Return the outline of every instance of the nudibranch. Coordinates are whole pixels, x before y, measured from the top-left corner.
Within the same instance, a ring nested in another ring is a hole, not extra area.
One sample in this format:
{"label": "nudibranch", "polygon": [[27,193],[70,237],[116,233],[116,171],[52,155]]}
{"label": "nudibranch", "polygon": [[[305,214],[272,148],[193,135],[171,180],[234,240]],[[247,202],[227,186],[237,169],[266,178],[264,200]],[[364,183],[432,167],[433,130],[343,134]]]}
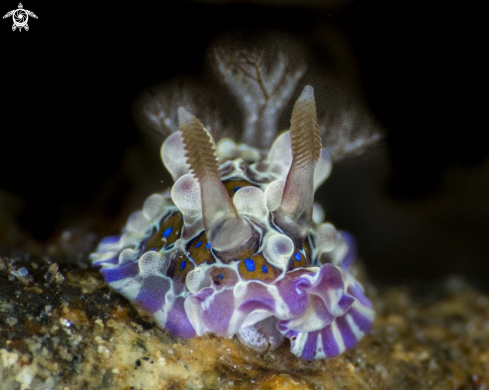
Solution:
{"label": "nudibranch", "polygon": [[91,258],[111,287],[151,314],[160,326],[177,337],[191,338],[209,333],[227,337],[237,336],[242,343],[258,351],[277,348],[288,337],[292,353],[307,360],[333,357],[354,346],[370,330],[374,317],[373,307],[349,268],[355,257],[355,244],[350,234],[336,230],[331,223],[323,222],[324,214],[320,205],[314,203],[314,191],[330,174],[331,162],[327,152],[322,149],[313,88],[306,85],[293,108],[289,131],[279,135],[266,155],[247,145],[238,145],[229,139],[223,139],[216,146],[210,134],[198,119],[182,107],[178,109],[179,130],[168,137],[161,147],[162,161],[174,179],[173,187],[165,192],[151,195],[145,202],[142,210],[131,215],[121,236],[104,238]]}

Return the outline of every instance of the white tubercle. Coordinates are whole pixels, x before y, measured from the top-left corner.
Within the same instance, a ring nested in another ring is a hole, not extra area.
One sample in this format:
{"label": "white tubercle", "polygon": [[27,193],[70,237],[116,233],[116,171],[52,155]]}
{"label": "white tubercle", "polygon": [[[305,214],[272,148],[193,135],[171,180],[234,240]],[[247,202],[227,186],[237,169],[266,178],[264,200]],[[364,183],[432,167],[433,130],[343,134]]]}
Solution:
{"label": "white tubercle", "polygon": [[169,136],[162,145],[160,153],[163,163],[172,176],[174,181],[178,180],[182,176],[190,172],[190,167],[187,162],[186,152],[181,130],[177,131]]}
{"label": "white tubercle", "polygon": [[335,227],[330,223],[323,223],[318,227],[317,231],[318,237],[317,241],[318,243],[318,247],[317,249],[319,254],[325,252],[329,252],[335,247],[337,239],[337,235]]}
{"label": "white tubercle", "polygon": [[224,138],[219,141],[216,146],[216,153],[218,157],[220,160],[233,159],[236,157],[237,153],[237,145],[233,140],[226,138]]}
{"label": "white tubercle", "polygon": [[168,207],[168,202],[166,198],[160,194],[155,193],[148,197],[145,202],[143,208],[143,212],[147,219],[153,221],[159,219],[163,214]]}
{"label": "white tubercle", "polygon": [[331,172],[332,168],[332,164],[331,159],[328,153],[325,149],[322,149],[320,157],[316,165],[314,173],[313,181],[314,191],[328,178]]}
{"label": "white tubercle", "polygon": [[270,183],[267,187],[264,193],[265,195],[267,207],[270,212],[274,211],[280,206],[282,198],[285,185],[285,180],[275,180]]}
{"label": "white tubercle", "polygon": [[261,155],[258,149],[257,149],[245,144],[237,144],[230,139],[224,138],[219,141],[216,146],[216,153],[220,161],[229,160],[238,158],[242,158],[242,159],[252,163],[257,162],[261,159]]}
{"label": "white tubercle", "polygon": [[130,231],[126,231],[121,237],[120,242],[121,248],[124,248],[136,246],[140,243],[141,240],[147,236],[147,234],[144,234],[138,231],[139,232]]}
{"label": "white tubercle", "polygon": [[132,232],[138,232],[144,235],[146,233],[151,229],[152,225],[149,219],[145,215],[142,211],[137,211],[132,213],[129,218],[126,227],[127,231]]}
{"label": "white tubercle", "polygon": [[121,265],[127,262],[136,260],[137,259],[139,255],[139,251],[130,248],[126,248],[120,253],[119,258],[119,265]]}
{"label": "white tubercle", "polygon": [[[345,241],[342,237],[340,233],[336,233],[336,230],[335,232],[335,243],[333,247],[328,251],[331,257],[333,265],[338,266],[341,264],[342,260],[343,260],[350,249]],[[326,252],[326,249],[321,251]],[[321,249],[323,248],[318,248]]]}
{"label": "white tubercle", "polygon": [[325,215],[323,208],[317,203],[314,203],[313,206],[313,212],[312,216],[313,222],[317,224],[321,224],[324,221]]}
{"label": "white tubercle", "polygon": [[199,184],[192,174],[185,174],[176,181],[171,190],[171,196],[173,201],[184,216],[184,220],[191,219],[202,218],[202,213],[201,192]]}
{"label": "white tubercle", "polygon": [[267,156],[266,161],[277,166],[276,168],[280,167],[280,172],[276,172],[284,179],[288,176],[287,175],[292,163],[292,159],[291,140],[290,131],[286,131],[277,137],[273,143],[271,147]]}
{"label": "white tubercle", "polygon": [[212,281],[209,272],[209,266],[205,264],[197,267],[188,273],[186,280],[186,285],[191,294],[195,294],[204,288],[210,286]]}
{"label": "white tubercle", "polygon": [[266,219],[268,216],[268,209],[266,203],[265,195],[261,189],[252,186],[248,186],[240,189],[236,192],[233,198],[233,202],[239,214],[249,215],[257,219]]}
{"label": "white tubercle", "polygon": [[259,153],[258,149],[252,147],[246,144],[239,144],[238,147],[239,157],[240,157],[245,160],[251,162],[258,162],[261,158],[260,151]]}
{"label": "white tubercle", "polygon": [[264,240],[265,244],[263,251],[265,258],[273,265],[283,270],[287,265],[290,257],[294,251],[295,247],[293,241],[287,236],[283,234],[277,233],[271,233],[266,236]]}
{"label": "white tubercle", "polygon": [[141,276],[154,276],[156,275],[161,276],[165,275],[171,261],[165,261],[164,255],[158,252],[154,251],[150,251],[143,254],[139,260],[138,264]]}

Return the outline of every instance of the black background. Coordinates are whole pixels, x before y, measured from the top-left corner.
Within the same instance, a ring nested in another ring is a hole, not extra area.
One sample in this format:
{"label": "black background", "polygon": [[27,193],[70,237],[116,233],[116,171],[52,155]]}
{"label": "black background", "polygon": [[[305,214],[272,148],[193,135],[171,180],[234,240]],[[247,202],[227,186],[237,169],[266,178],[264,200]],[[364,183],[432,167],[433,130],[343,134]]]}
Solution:
{"label": "black background", "polygon": [[[487,115],[487,31],[482,10],[463,3],[443,7],[428,3],[417,6],[407,2],[353,1],[343,3],[311,2],[302,7],[288,1],[285,5],[221,4],[162,2],[158,5],[139,3],[120,6],[61,3],[47,6],[37,2],[22,3],[40,18],[29,19],[29,32],[11,32],[11,18],[0,23],[1,65],[0,189],[16,198],[23,205],[16,218],[28,234],[43,242],[92,215],[124,221],[129,211],[126,199],[133,193],[139,205],[149,193],[138,191],[123,162],[131,148],[141,143],[141,138],[132,120],[131,105],[136,95],[148,86],[182,73],[198,76],[204,63],[206,46],[215,36],[231,28],[256,29],[269,28],[282,29],[299,37],[311,49],[318,64],[327,57],[320,44],[329,30],[321,27],[333,26],[351,46],[360,74],[360,86],[373,112],[388,131],[383,151],[338,164],[333,175],[319,195],[331,220],[338,226],[355,234],[369,274],[373,279],[390,282],[406,279],[433,279],[453,273],[465,274],[483,288],[487,285],[489,224],[487,155],[489,150]],[[2,15],[17,6],[3,2]],[[154,171],[164,176],[164,169],[159,164]]]}

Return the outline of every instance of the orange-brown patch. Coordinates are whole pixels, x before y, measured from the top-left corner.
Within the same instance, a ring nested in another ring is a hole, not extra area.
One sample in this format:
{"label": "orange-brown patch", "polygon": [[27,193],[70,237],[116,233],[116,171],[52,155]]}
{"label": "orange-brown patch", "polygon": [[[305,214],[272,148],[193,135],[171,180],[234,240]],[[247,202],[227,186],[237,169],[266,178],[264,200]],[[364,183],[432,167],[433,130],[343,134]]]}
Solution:
{"label": "orange-brown patch", "polygon": [[144,248],[145,252],[152,250],[159,251],[163,248],[166,248],[172,244],[178,239],[180,238],[183,225],[183,218],[181,212],[173,212],[165,217],[161,222],[157,231],[155,227],[152,233],[144,243]]}
{"label": "orange-brown patch", "polygon": [[205,235],[204,231],[188,242],[186,246],[186,250],[190,258],[198,265],[205,263],[210,264],[215,262],[214,256],[212,254],[210,244]]}
{"label": "orange-brown patch", "polygon": [[237,191],[241,188],[249,186],[255,186],[255,185],[245,180],[237,179],[233,180],[229,180],[223,181],[223,183],[230,197],[233,197],[236,192]]}
{"label": "orange-brown patch", "polygon": [[195,268],[195,266],[185,254],[180,252],[173,255],[167,272],[167,276],[174,280],[178,280],[183,283],[185,283],[186,277],[189,272]]}
{"label": "orange-brown patch", "polygon": [[247,280],[259,280],[267,282],[273,281],[275,279],[281,274],[281,270],[275,267],[268,263],[262,254],[260,253],[248,257],[240,261],[239,268],[240,275]]}
{"label": "orange-brown patch", "polygon": [[296,268],[305,267],[309,267],[312,263],[312,250],[310,242],[308,237],[304,240],[303,249],[296,247],[294,251],[289,260],[288,267],[288,271]]}

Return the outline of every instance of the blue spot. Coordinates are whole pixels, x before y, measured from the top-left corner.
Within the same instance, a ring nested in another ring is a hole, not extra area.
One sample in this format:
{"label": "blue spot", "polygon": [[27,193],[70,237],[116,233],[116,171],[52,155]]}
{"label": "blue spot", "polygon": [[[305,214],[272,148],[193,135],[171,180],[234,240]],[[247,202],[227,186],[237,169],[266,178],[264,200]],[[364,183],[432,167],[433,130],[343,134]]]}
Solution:
{"label": "blue spot", "polygon": [[235,193],[240,189],[243,187],[238,186],[233,188],[233,193]]}
{"label": "blue spot", "polygon": [[265,265],[263,265],[262,268],[262,272],[266,274],[268,273],[268,267]]}
{"label": "blue spot", "polygon": [[210,243],[207,243],[205,248],[206,250],[210,249]]}
{"label": "blue spot", "polygon": [[157,251],[157,249],[158,248],[154,247],[149,251]]}
{"label": "blue spot", "polygon": [[301,261],[301,257],[299,253],[297,251],[294,256],[297,262],[298,260],[298,262]]}
{"label": "blue spot", "polygon": [[180,266],[180,270],[183,270],[186,266],[186,260],[183,260]]}
{"label": "blue spot", "polygon": [[223,274],[221,273],[220,272],[217,276],[218,279],[221,280],[223,279]]}
{"label": "blue spot", "polygon": [[252,272],[255,270],[255,264],[253,260],[249,258],[248,258],[244,260],[245,266],[247,270],[247,271]]}
{"label": "blue spot", "polygon": [[166,238],[172,233],[173,229],[174,228],[171,227],[167,228],[167,229],[163,231],[162,235]]}
{"label": "blue spot", "polygon": [[202,244],[204,242],[201,241],[199,242],[194,246],[197,248],[199,248]]}

